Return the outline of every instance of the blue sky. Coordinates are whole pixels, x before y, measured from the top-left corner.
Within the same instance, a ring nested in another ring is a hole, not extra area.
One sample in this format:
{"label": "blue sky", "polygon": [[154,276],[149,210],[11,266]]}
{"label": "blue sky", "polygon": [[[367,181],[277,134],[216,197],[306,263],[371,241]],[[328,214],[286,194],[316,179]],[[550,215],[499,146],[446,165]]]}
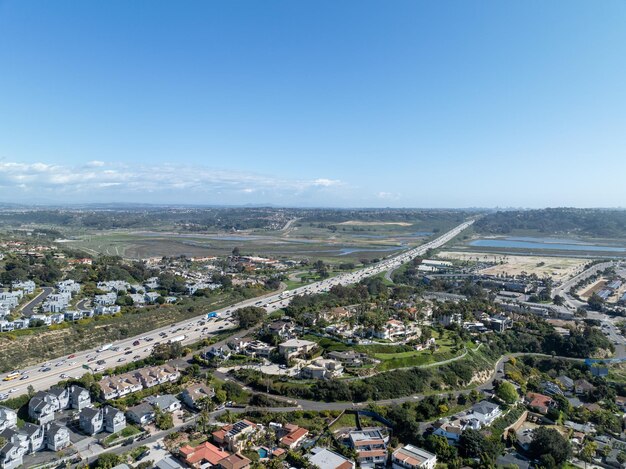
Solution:
{"label": "blue sky", "polygon": [[0,1],[0,202],[132,202],[218,204],[268,203],[295,206],[392,206],[415,207],[521,206],[620,206],[626,197],[626,2],[620,1],[344,1],[111,1]]}

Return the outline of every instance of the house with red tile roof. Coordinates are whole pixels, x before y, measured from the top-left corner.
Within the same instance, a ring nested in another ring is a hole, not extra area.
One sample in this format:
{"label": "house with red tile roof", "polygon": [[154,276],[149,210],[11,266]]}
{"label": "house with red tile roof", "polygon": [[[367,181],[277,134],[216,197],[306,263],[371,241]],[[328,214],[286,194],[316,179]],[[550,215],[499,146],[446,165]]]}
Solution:
{"label": "house with red tile roof", "polygon": [[194,468],[205,467],[208,463],[211,466],[215,466],[219,464],[219,462],[231,454],[219,448],[208,442],[206,442],[196,447],[193,447],[186,445],[180,448],[179,452],[184,462]]}
{"label": "house with red tile roof", "polygon": [[300,445],[309,433],[307,429],[291,424],[287,424],[282,427],[289,432],[279,440],[280,444],[290,449],[293,449]]}
{"label": "house with red tile roof", "polygon": [[555,405],[555,401],[550,397],[542,394],[529,392],[526,396],[526,401],[529,407],[538,412],[544,415],[548,413],[549,409]]}

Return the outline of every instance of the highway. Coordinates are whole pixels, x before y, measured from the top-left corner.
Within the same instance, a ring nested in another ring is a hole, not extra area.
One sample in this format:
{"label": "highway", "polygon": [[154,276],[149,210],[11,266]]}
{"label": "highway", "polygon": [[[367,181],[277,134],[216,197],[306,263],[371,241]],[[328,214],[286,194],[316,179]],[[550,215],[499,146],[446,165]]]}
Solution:
{"label": "highway", "polygon": [[62,379],[77,378],[87,372],[100,371],[149,356],[155,343],[165,343],[173,338],[183,336],[181,343],[186,344],[196,342],[215,333],[237,327],[230,319],[233,311],[244,306],[259,306],[271,313],[287,305],[293,297],[324,292],[336,285],[345,285],[357,283],[363,279],[397,267],[432,249],[440,247],[448,242],[472,224],[472,219],[461,224],[432,241],[406,251],[371,266],[291,290],[252,299],[218,310],[218,319],[206,319],[206,313],[198,317],[152,331],[142,335],[118,341],[103,351],[103,344],[97,344],[94,348],[72,354],[19,370],[20,376],[10,381],[4,381],[8,373],[0,375],[0,400],[26,393],[30,385],[37,391],[47,389]]}

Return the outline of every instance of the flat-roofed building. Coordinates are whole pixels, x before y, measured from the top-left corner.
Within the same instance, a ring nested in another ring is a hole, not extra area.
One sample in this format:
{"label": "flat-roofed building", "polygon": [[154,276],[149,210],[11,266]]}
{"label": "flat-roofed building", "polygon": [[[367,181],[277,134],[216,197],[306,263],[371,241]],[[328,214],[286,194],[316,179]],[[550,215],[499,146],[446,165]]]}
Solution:
{"label": "flat-roofed building", "polygon": [[437,462],[437,457],[433,454],[415,446],[411,445],[407,445],[402,448],[400,448],[393,452],[391,457],[392,469],[434,469]]}

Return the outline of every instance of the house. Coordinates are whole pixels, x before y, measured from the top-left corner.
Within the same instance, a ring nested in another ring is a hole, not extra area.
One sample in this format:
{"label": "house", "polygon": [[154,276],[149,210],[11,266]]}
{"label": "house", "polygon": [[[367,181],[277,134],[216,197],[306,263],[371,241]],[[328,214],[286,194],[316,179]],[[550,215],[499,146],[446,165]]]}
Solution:
{"label": "house", "polygon": [[401,321],[393,319],[389,319],[381,330],[377,330],[373,331],[373,336],[380,339],[391,340],[402,337],[418,335],[422,332],[417,326],[406,325]]}
{"label": "house", "polygon": [[82,409],[79,416],[79,427],[85,434],[89,435],[93,435],[102,431],[104,427],[104,418],[102,410],[89,407],[85,407],[87,408]]}
{"label": "house", "polygon": [[461,324],[463,319],[462,315],[459,313],[451,313],[453,314],[448,314],[440,316],[437,318],[437,322],[442,325],[447,327],[453,324]]}
{"label": "house", "polygon": [[461,421],[457,419],[453,421],[443,420],[435,424],[433,434],[440,436],[442,436],[448,440],[453,442],[457,442],[459,441],[464,428],[464,426]]}
{"label": "house", "polygon": [[210,399],[214,397],[215,393],[214,388],[211,387],[202,383],[198,383],[190,386],[183,390],[181,394],[181,398],[184,403],[189,407],[193,409],[199,410],[198,406],[200,401],[204,399]]}
{"label": "house", "polygon": [[335,452],[325,448],[317,447],[311,448],[311,454],[306,456],[309,461],[312,465],[321,469],[355,469],[355,464],[354,462]]}
{"label": "house", "polygon": [[45,433],[45,440],[46,448],[52,451],[58,451],[70,445],[71,443],[69,430],[65,427],[59,425],[55,423],[50,424],[50,425]]}
{"label": "house", "polygon": [[306,365],[300,370],[300,376],[305,379],[328,379],[337,377],[343,375],[343,366],[340,362],[330,359],[317,358]]}
{"label": "house", "polygon": [[65,311],[64,314],[64,319],[67,321],[77,321],[83,318],[83,316],[82,312],[78,311]]}
{"label": "house", "polygon": [[489,324],[492,330],[496,332],[501,333],[507,329],[511,328],[513,324],[511,319],[507,318],[506,316],[498,315],[499,316],[494,316],[489,319]]}
{"label": "house", "polygon": [[222,469],[245,469],[249,468],[251,464],[251,460],[240,454],[234,453],[223,459],[219,463],[219,467]]}
{"label": "house", "polygon": [[242,342],[242,346],[244,347],[244,352],[249,355],[259,357],[263,357],[268,358],[275,349],[275,348],[259,340],[256,340],[248,342]]}
{"label": "house", "polygon": [[106,432],[112,433],[116,433],[124,429],[127,425],[125,416],[123,412],[111,406],[105,406],[103,410],[104,424],[104,428]]}
{"label": "house", "polygon": [[471,426],[476,428],[474,429],[479,429],[485,426],[491,425],[492,422],[502,414],[500,407],[496,404],[486,401],[480,401],[472,406],[468,415],[467,418],[473,425]]}
{"label": "house", "polygon": [[128,419],[132,421],[141,425],[145,425],[151,422],[155,419],[155,412],[152,406],[147,403],[142,403],[135,406],[128,408],[126,412]]}
{"label": "house", "polygon": [[339,351],[334,351],[327,354],[328,358],[335,360],[341,363],[345,366],[353,367],[357,367],[362,366],[367,359],[367,355],[362,353],[358,353],[352,350],[343,352]]}
{"label": "house", "polygon": [[187,445],[180,447],[179,452],[181,458],[188,466],[195,468],[200,468],[217,466],[219,462],[231,454],[219,448],[208,442],[205,442],[199,446],[193,447]]}
{"label": "house", "polygon": [[384,437],[380,429],[370,429],[366,430],[359,430],[350,432],[348,436],[348,445],[357,452],[357,461],[362,468],[372,468],[385,465],[387,461],[387,443],[388,437]]}
{"label": "house", "polygon": [[7,469],[14,469],[21,466],[23,463],[23,456],[27,453],[28,445],[26,436],[22,433],[11,429],[6,429],[0,433],[0,437],[4,438],[5,444],[0,449],[0,467]]}
{"label": "house", "polygon": [[188,466],[184,466],[171,456],[168,456],[160,460],[153,466],[157,469],[184,469]]}
{"label": "house", "polygon": [[496,460],[497,467],[517,467],[520,469],[530,469],[530,462],[524,457],[517,453],[506,453],[506,454],[499,456]]}
{"label": "house", "polygon": [[526,401],[529,407],[535,411],[545,415],[548,413],[549,409],[555,406],[553,399],[548,396],[542,394],[529,392],[526,396]]}
{"label": "house", "polygon": [[69,392],[70,396],[70,407],[80,411],[85,408],[91,406],[91,398],[89,392],[85,389],[81,387],[76,385],[72,385]]}
{"label": "house", "polygon": [[146,294],[145,292],[144,298],[147,303],[152,303],[150,304],[156,303],[156,302],[160,295],[158,294],[160,293],[152,292],[147,292]]}
{"label": "house", "polygon": [[155,396],[150,396],[146,398],[146,402],[164,412],[173,412],[181,409],[181,402],[174,396],[170,394]]}
{"label": "house", "polygon": [[309,352],[315,348],[317,344],[314,342],[305,340],[297,339],[291,339],[287,341],[279,344],[279,351],[280,355],[287,359],[304,354]]}
{"label": "house", "polygon": [[3,406],[0,406],[0,432],[6,430],[4,429],[15,427],[17,424],[17,413],[13,410]]}
{"label": "house", "polygon": [[28,413],[30,418],[41,424],[44,424],[50,422],[54,419],[55,412],[59,409],[59,403],[57,398],[53,395],[40,391],[35,394],[30,400],[28,406]]}
{"label": "house", "polygon": [[99,385],[102,397],[106,400],[122,397],[133,392],[143,389],[143,386],[139,380],[129,373],[126,373],[122,375],[105,377],[100,380]]}
{"label": "house", "polygon": [[290,320],[280,320],[270,323],[267,327],[267,329],[271,335],[277,336],[282,339],[288,338],[292,336],[295,326]]}
{"label": "house", "polygon": [[587,380],[583,379],[579,379],[574,382],[574,390],[577,395],[585,394],[594,390],[595,386],[588,382]]}
{"label": "house", "polygon": [[180,372],[175,368],[167,364],[162,366],[155,366],[141,369],[136,371],[133,376],[140,380],[144,388],[148,388],[168,382],[176,382],[180,377]]}
{"label": "house", "polygon": [[239,451],[242,449],[243,443],[249,436],[255,433],[258,429],[257,425],[247,420],[241,420],[235,423],[227,425],[212,433],[213,439],[218,445],[227,447],[231,451]]}
{"label": "house", "polygon": [[568,376],[562,375],[558,377],[557,376],[556,380],[563,390],[568,391],[572,391],[574,388],[574,381],[570,378]]}
{"label": "house", "polygon": [[33,453],[39,451],[43,449],[45,444],[45,430],[43,426],[36,425],[26,421],[20,431],[25,434],[27,439],[28,445],[27,453]]}
{"label": "house", "polygon": [[392,469],[434,469],[437,463],[437,457],[433,454],[415,446],[411,445],[407,445],[393,452],[391,457]]}
{"label": "house", "polygon": [[293,449],[300,445],[309,433],[307,429],[291,424],[287,424],[282,427],[288,432],[288,433],[280,438],[279,443],[284,446],[290,449]]}
{"label": "house", "polygon": [[49,389],[48,394],[55,396],[58,402],[58,410],[64,410],[70,408],[70,393],[68,388],[63,388],[56,386],[54,386]]}

